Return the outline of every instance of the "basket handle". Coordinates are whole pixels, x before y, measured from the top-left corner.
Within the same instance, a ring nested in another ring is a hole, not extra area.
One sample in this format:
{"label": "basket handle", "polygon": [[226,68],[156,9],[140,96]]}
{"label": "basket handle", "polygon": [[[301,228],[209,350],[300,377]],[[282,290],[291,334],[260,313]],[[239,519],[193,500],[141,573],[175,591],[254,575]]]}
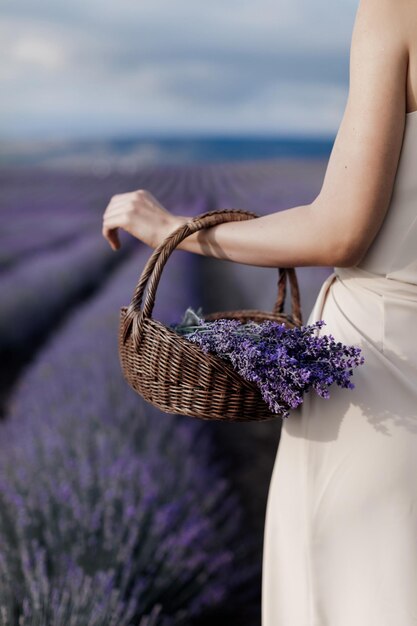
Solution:
{"label": "basket handle", "polygon": [[[122,339],[126,341],[130,328],[132,327],[134,345],[138,350],[144,319],[151,317],[154,305],[156,292],[163,268],[171,254],[181,241],[191,234],[204,228],[208,228],[227,221],[240,221],[259,217],[256,213],[239,209],[225,209],[208,211],[191,218],[168,235],[154,250],[143,270],[125,315]],[[295,322],[301,324],[302,322],[298,282],[294,268],[278,268],[279,272],[278,285],[278,294],[273,310],[274,316],[283,313],[286,291],[286,279],[288,275],[291,287],[291,298],[292,316]],[[143,309],[140,309],[145,288],[149,279],[149,283]]]}

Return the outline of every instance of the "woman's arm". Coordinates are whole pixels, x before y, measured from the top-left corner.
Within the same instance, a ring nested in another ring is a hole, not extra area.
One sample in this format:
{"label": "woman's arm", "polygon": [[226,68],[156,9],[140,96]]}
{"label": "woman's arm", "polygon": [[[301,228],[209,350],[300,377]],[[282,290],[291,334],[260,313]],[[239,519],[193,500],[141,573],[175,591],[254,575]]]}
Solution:
{"label": "woman's arm", "polygon": [[[343,262],[344,254],[343,245],[338,233],[329,233],[330,240],[324,232],[314,203],[302,205],[256,218],[237,222],[228,222],[197,231],[183,240],[176,248],[208,256],[250,265],[268,267],[288,267],[308,265],[332,266]],[[180,217],[177,226],[185,222],[190,218]]]}
{"label": "woman's arm", "polygon": [[[331,153],[321,191],[312,204],[299,206],[245,221],[220,224],[194,233],[181,242],[177,248],[196,253],[246,264],[270,267],[313,266],[348,266],[357,264],[365,253],[381,226],[389,205],[402,144],[406,107],[406,83],[408,60],[407,0],[361,0],[357,11],[352,37],[350,53],[350,80],[348,101]],[[181,216],[178,223],[187,219]]]}

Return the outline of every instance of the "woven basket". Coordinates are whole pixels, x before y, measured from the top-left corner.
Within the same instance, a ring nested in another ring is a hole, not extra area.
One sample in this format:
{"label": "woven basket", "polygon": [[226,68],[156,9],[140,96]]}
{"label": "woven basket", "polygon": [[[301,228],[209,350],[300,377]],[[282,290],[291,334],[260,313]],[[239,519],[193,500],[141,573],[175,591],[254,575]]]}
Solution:
{"label": "woven basket", "polygon": [[[255,383],[243,379],[229,363],[212,353],[205,353],[200,347],[151,317],[157,288],[163,268],[172,252],[181,241],[194,232],[227,221],[239,221],[258,217],[255,213],[236,209],[203,212],[176,229],[155,249],[146,264],[135,289],[130,305],[120,308],[119,349],[119,358],[124,377],[131,387],[148,402],[165,412],[186,415],[207,420],[240,421],[263,421],[281,417],[281,414],[272,413]],[[220,318],[261,321],[268,320],[283,322],[289,328],[300,327],[302,322],[298,282],[294,268],[279,268],[278,296],[272,313],[256,310],[223,311],[203,316],[206,321]],[[290,280],[292,312],[290,316],[283,312],[286,293],[286,278]],[[142,309],[141,304],[146,284],[148,288]]]}

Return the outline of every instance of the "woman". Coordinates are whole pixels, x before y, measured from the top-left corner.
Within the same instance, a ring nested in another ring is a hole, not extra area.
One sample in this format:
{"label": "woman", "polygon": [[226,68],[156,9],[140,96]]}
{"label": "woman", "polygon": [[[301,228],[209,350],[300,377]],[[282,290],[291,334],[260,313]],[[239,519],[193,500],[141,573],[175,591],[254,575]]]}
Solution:
{"label": "woman", "polygon": [[[417,319],[417,3],[406,0],[361,0],[356,14],[350,53],[350,85],[346,109],[331,152],[321,191],[311,204],[294,207],[252,220],[220,224],[190,235],[178,247],[195,253],[263,267],[334,266],[334,273],[324,281],[307,324],[322,318],[327,323],[321,332],[330,333],[343,343],[361,345],[366,364],[354,372],[355,389],[349,392],[334,386],[329,401],[311,393],[283,424],[268,496],[264,540],[262,596],[262,626],[409,626],[417,624],[417,335],[415,331]],[[172,215],[147,191],[141,190],[113,197],[103,215],[103,234],[115,250],[120,246],[116,231],[119,226],[153,247],[188,218]]]}

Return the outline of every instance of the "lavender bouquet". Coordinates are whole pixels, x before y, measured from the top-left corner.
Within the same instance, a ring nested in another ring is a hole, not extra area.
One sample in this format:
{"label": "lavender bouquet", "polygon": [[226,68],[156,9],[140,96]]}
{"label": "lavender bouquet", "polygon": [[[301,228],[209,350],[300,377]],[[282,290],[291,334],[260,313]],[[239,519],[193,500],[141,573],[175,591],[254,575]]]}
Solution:
{"label": "lavender bouquet", "polygon": [[333,382],[341,387],[353,389],[355,385],[349,380],[353,373],[353,368],[364,363],[364,357],[360,355],[361,348],[354,346],[348,346],[336,341],[331,334],[320,336],[314,332],[325,325],[325,320],[319,320],[312,324],[293,328],[286,327],[284,323],[268,320],[259,323],[252,321],[245,323],[235,319],[224,318],[206,322],[202,316],[201,306],[196,313],[190,306],[186,311],[180,324],[171,324],[171,328],[189,340],[199,345],[204,352],[211,352],[229,362],[244,379],[255,382],[272,413],[280,414],[282,418],[288,418],[290,409],[297,408],[303,401],[303,395],[313,388],[320,397],[330,398],[328,388]]}

